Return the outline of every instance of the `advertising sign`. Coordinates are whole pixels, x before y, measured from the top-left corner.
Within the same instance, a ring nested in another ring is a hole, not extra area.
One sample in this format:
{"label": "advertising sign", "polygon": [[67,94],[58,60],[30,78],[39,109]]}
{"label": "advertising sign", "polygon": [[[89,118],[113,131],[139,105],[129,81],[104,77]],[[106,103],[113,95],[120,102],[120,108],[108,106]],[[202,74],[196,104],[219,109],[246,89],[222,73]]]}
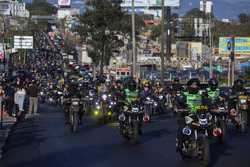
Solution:
{"label": "advertising sign", "polygon": [[58,0],[58,5],[61,6],[70,6],[71,2],[71,0]]}
{"label": "advertising sign", "polygon": [[[160,7],[161,5],[162,0],[134,0],[134,3],[135,7]],[[179,7],[180,5],[180,0],[165,0],[165,6],[175,7]],[[132,5],[132,0],[123,0],[123,3],[120,5],[123,7],[131,7]]]}
{"label": "advertising sign", "polygon": [[33,36],[14,36],[14,48],[17,49],[33,49]]}
{"label": "advertising sign", "polygon": [[[250,37],[235,37],[235,54],[242,55],[250,55]],[[220,37],[219,42],[219,54],[224,54],[228,55],[230,54],[230,50],[229,47],[230,47],[229,43],[231,42],[231,38],[229,37]]]}

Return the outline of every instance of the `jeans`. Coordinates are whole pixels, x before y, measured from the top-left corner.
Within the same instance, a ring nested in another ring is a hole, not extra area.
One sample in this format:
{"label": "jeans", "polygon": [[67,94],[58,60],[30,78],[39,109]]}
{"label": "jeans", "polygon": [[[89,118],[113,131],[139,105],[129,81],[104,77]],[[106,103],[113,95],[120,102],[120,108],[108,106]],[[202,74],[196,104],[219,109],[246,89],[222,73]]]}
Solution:
{"label": "jeans", "polygon": [[19,111],[24,111],[24,104],[25,96],[23,95],[19,95],[16,100],[16,102],[19,108]]}
{"label": "jeans", "polygon": [[33,111],[35,115],[37,113],[38,103],[38,98],[36,97],[30,97],[29,100],[29,114],[32,114],[32,110]]}

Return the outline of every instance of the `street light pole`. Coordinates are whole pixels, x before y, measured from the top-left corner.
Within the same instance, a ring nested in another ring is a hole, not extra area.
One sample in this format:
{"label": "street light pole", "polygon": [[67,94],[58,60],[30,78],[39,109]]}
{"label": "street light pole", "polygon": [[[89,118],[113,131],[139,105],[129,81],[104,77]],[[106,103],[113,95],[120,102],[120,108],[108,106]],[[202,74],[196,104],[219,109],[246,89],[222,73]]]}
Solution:
{"label": "street light pole", "polygon": [[135,32],[135,7],[134,0],[132,0],[132,63],[133,61],[132,73],[133,77],[136,77],[136,47]]}
{"label": "street light pole", "polygon": [[160,1],[163,3],[161,3],[162,11],[161,26],[161,82],[165,81],[164,80],[164,43],[165,39],[164,36],[164,14],[165,16],[164,11],[164,0]]}

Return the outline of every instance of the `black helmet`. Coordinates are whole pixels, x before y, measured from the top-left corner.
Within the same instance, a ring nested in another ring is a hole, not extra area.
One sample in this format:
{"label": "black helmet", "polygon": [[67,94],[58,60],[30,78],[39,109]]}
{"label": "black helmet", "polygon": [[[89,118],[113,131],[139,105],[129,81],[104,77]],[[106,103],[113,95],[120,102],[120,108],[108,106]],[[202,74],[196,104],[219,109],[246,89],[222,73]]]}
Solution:
{"label": "black helmet", "polygon": [[173,82],[175,83],[179,83],[179,81],[180,83],[179,78],[174,78]]}
{"label": "black helmet", "polygon": [[208,83],[211,90],[214,91],[218,88],[218,81],[215,79],[210,79]]}
{"label": "black helmet", "polygon": [[122,81],[120,80],[116,80],[116,84],[122,84]]}
{"label": "black helmet", "polygon": [[193,94],[197,94],[199,92],[200,88],[200,82],[198,78],[193,78],[191,79],[187,82],[187,86],[189,93]]}
{"label": "black helmet", "polygon": [[244,81],[242,79],[238,79],[234,81],[234,87],[238,89],[242,89],[244,86]]}
{"label": "black helmet", "polygon": [[134,80],[130,80],[132,81],[129,81],[128,85],[128,89],[131,91],[135,91],[136,89],[136,82]]}

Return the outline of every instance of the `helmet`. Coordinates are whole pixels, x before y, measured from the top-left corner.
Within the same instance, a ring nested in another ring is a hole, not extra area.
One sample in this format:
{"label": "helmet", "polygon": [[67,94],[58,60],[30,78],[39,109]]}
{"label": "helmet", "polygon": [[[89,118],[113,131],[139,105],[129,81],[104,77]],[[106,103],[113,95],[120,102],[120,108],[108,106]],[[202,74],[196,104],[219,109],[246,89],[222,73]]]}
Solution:
{"label": "helmet", "polygon": [[145,79],[146,80],[143,80],[142,84],[145,85],[149,85],[149,81]]}
{"label": "helmet", "polygon": [[116,80],[116,84],[122,84],[122,81],[120,80]]}
{"label": "helmet", "polygon": [[215,79],[210,79],[208,83],[210,88],[211,88],[212,91],[215,91],[218,87],[218,81]]}
{"label": "helmet", "polygon": [[179,83],[179,81],[180,83],[179,78],[174,78],[173,82],[175,83]]}
{"label": "helmet", "polygon": [[136,89],[136,82],[133,80],[131,80],[128,84],[128,89],[131,91],[135,91]]}
{"label": "helmet", "polygon": [[242,79],[238,79],[234,81],[234,87],[238,89],[242,89],[244,86],[244,81]]}
{"label": "helmet", "polygon": [[199,92],[200,88],[200,82],[198,78],[192,78],[194,79],[190,79],[187,83],[188,92],[191,94],[197,94]]}

